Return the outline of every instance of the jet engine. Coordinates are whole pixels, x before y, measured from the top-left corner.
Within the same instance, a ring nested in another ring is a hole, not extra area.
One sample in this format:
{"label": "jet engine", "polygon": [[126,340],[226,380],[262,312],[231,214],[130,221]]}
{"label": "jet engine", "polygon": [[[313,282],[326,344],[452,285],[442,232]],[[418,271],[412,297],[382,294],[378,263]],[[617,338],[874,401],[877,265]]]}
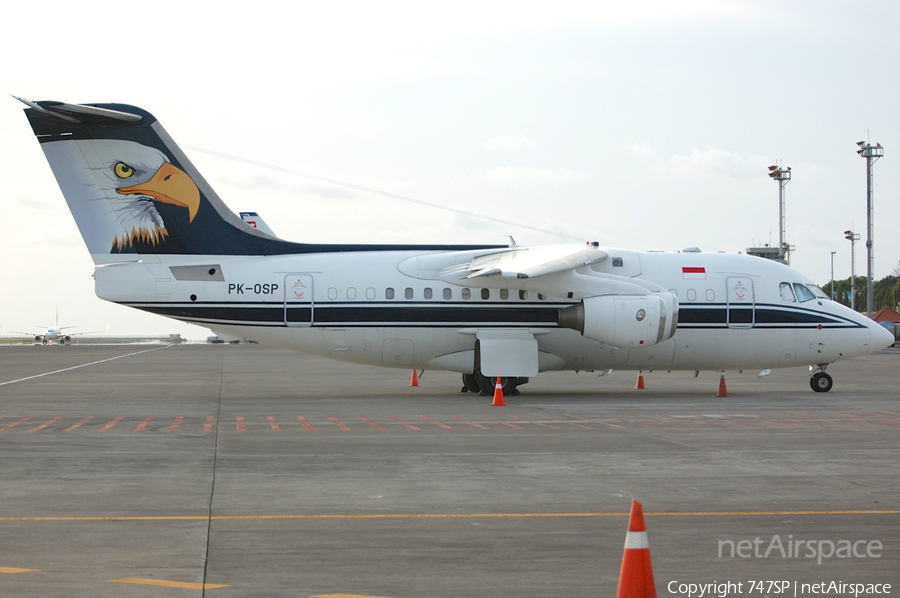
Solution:
{"label": "jet engine", "polygon": [[581,303],[560,310],[558,320],[559,325],[581,332],[584,337],[622,348],[632,348],[649,347],[669,339],[673,336],[677,328],[678,308],[678,299],[671,292],[662,292],[645,295],[610,295],[585,298]]}
{"label": "jet engine", "polygon": [[40,335],[35,335],[34,337],[34,341],[37,342],[43,341],[42,340],[43,337]]}

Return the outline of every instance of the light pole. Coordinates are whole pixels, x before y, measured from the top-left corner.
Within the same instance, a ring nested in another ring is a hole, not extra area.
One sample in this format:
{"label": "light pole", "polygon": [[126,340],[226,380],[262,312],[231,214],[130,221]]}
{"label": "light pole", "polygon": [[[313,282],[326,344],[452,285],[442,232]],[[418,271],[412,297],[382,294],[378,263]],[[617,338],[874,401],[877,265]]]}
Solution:
{"label": "light pole", "polygon": [[873,194],[873,168],[874,162],[884,155],[884,150],[880,143],[873,145],[863,141],[856,143],[859,147],[857,153],[862,157],[866,158],[867,166],[867,240],[866,244],[868,261],[867,270],[867,314],[870,319],[873,314],[874,295],[873,286],[874,262],[874,217]]}
{"label": "light pole", "polygon": [[787,245],[784,239],[786,226],[785,225],[785,205],[784,188],[791,179],[791,167],[781,168],[777,165],[773,165],[768,167],[770,177],[778,182],[779,186],[779,250],[778,259],[783,263],[790,264],[790,249]]}
{"label": "light pole", "polygon": [[830,291],[831,299],[835,301],[834,282],[834,257],[836,253],[835,251],[831,251],[831,274]]}
{"label": "light pole", "polygon": [[856,308],[856,298],[857,300],[856,292],[855,259],[855,243],[860,239],[860,235],[850,230],[844,231],[845,238],[851,241],[851,307],[855,312]]}

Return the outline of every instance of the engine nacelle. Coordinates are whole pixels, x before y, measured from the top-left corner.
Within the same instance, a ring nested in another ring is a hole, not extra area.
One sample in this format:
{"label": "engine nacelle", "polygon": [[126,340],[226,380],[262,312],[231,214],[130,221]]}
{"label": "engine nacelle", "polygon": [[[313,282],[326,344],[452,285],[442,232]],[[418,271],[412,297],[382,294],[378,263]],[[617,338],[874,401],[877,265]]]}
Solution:
{"label": "engine nacelle", "polygon": [[672,293],[663,292],[644,295],[610,295],[585,298],[580,304],[560,310],[558,321],[561,326],[578,330],[585,337],[618,347],[625,348],[649,347],[669,339],[673,336],[677,328],[678,308],[678,300]]}
{"label": "engine nacelle", "polygon": [[41,342],[43,338],[41,335],[35,335],[34,337],[34,341],[37,342]]}

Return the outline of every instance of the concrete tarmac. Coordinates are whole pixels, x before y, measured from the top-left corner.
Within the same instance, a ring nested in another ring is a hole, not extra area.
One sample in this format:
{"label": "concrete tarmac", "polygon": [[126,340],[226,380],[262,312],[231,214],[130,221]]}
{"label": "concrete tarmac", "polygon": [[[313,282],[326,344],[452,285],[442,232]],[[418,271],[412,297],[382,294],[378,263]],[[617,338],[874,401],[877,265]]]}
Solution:
{"label": "concrete tarmac", "polygon": [[[836,582],[900,585],[900,400],[896,389],[900,351],[892,350],[829,367],[836,384],[830,393],[812,393],[805,369],[779,370],[762,379],[752,372],[726,374],[729,398],[716,398],[719,373],[644,372],[647,390],[636,390],[634,372],[539,374],[503,407],[491,407],[491,398],[462,393],[459,374],[425,371],[418,388],[409,388],[410,371],[355,366],[255,345],[127,346],[0,347],[0,596],[80,597],[117,596],[370,596],[402,598],[594,596],[615,594],[631,499],[643,502],[658,595],[688,597],[689,584],[734,582],[727,596],[818,595],[811,584]],[[790,581],[782,592],[769,581]]]}

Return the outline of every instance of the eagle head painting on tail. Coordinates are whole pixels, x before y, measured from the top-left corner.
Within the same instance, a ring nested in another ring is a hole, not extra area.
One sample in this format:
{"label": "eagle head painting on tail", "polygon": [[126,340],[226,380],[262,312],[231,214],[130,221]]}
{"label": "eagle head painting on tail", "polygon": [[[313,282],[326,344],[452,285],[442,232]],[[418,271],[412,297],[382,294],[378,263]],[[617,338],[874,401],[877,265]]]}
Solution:
{"label": "eagle head painting on tail", "polygon": [[115,235],[111,241],[111,251],[118,252],[140,246],[156,246],[165,240],[168,234],[165,220],[158,207],[158,202],[186,208],[188,221],[192,223],[200,207],[200,192],[193,180],[180,169],[172,164],[161,151],[132,142],[117,140],[95,140],[90,143],[102,165],[100,171],[95,173],[102,198],[108,201],[117,221],[125,232]]}

